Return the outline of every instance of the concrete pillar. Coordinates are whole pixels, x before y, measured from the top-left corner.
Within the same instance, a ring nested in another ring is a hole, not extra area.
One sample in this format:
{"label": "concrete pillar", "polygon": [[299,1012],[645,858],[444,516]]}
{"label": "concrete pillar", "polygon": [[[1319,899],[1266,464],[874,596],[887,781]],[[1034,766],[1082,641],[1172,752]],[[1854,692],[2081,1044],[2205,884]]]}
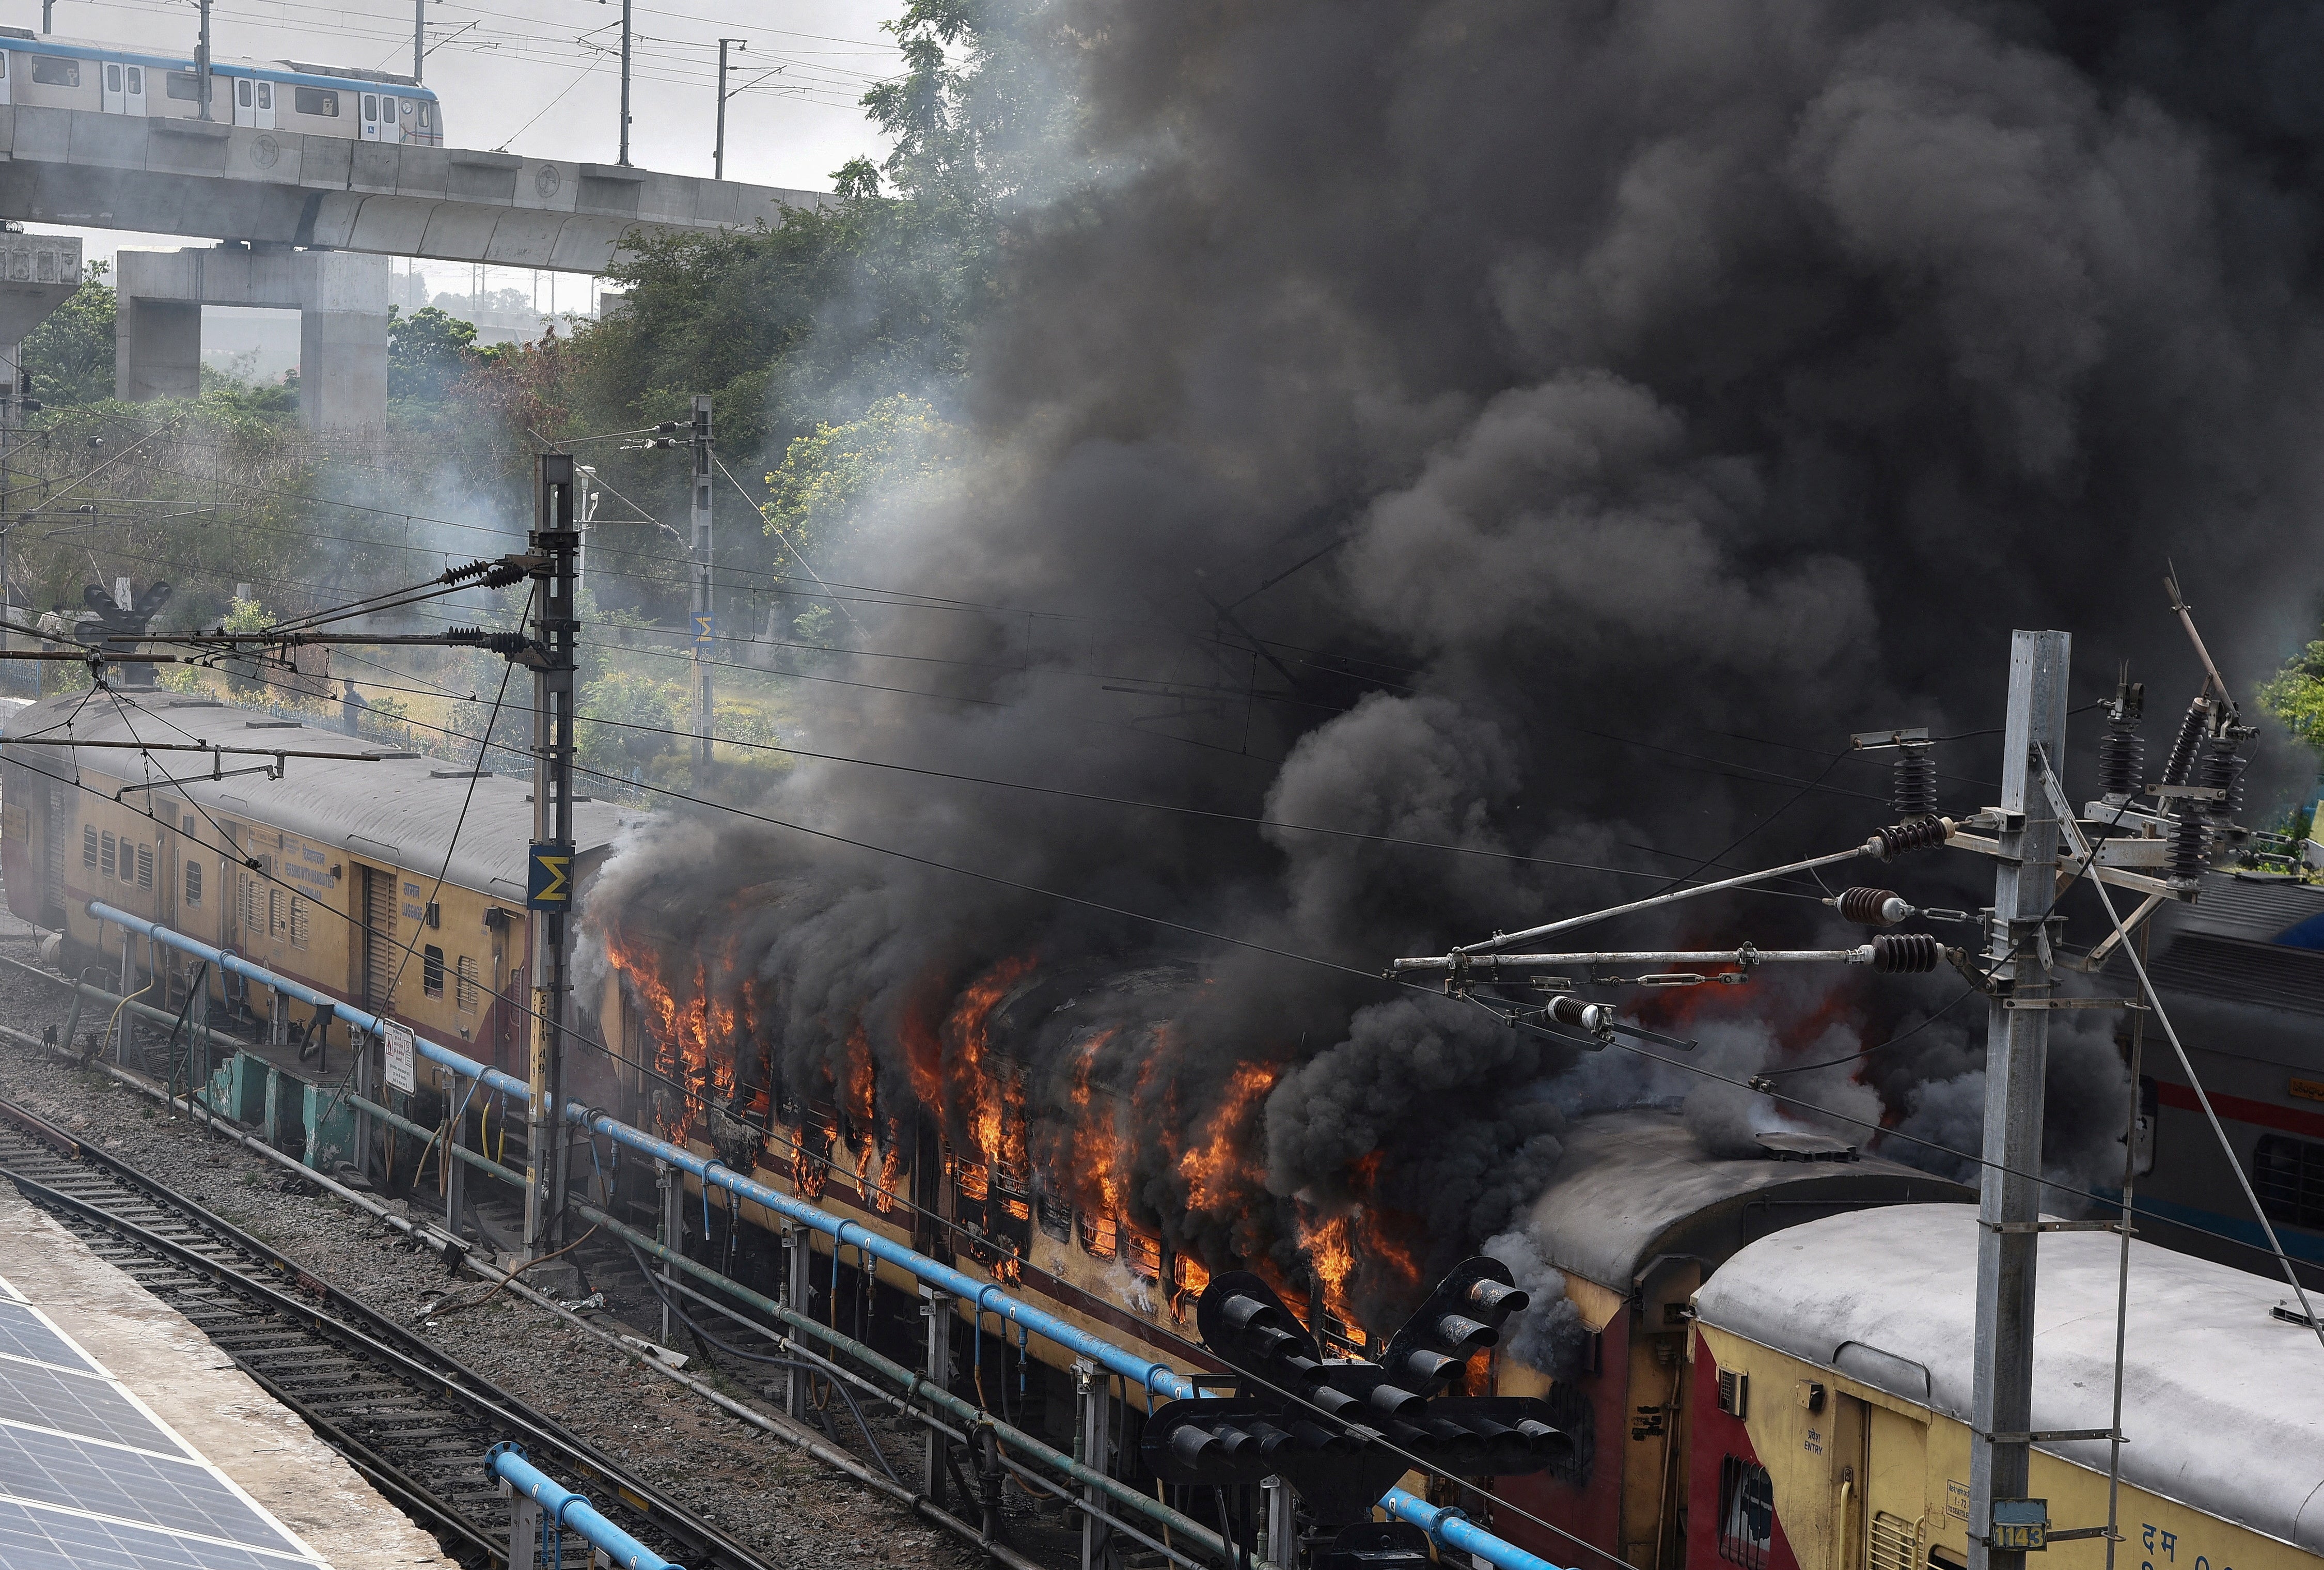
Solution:
{"label": "concrete pillar", "polygon": [[229,244],[212,249],[118,253],[116,284],[116,395],[127,402],[195,396],[199,387],[200,311],[203,305],[293,309],[301,311],[300,401],[302,421],[313,429],[347,429],[378,425],[385,419],[389,258],[333,252],[256,249]]}

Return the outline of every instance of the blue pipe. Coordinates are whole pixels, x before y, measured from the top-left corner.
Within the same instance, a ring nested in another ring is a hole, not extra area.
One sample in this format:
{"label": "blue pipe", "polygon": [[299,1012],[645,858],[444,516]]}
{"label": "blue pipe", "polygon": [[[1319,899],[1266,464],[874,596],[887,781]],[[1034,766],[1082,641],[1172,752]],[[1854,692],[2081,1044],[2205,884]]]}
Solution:
{"label": "blue pipe", "polygon": [[1558,1570],[1553,1563],[1508,1542],[1475,1526],[1457,1508],[1434,1506],[1402,1489],[1393,1487],[1379,1502],[1393,1514],[1421,1528],[1443,1546],[1485,1557],[1501,1570]]}
{"label": "blue pipe", "polygon": [[623,1570],[684,1570],[683,1566],[658,1556],[595,1510],[585,1496],[563,1487],[526,1460],[524,1450],[512,1440],[495,1444],[485,1455],[485,1470],[540,1505],[560,1533],[569,1529],[608,1555]]}
{"label": "blue pipe", "polygon": [[[840,1248],[850,1243],[974,1305],[979,1317],[988,1311],[1078,1353],[1162,1397],[1185,1399],[1200,1393],[1194,1381],[1163,1363],[1140,1357],[986,1283],[851,1222],[745,1177],[719,1163],[570,1101],[563,1110],[568,1121],[680,1169],[832,1238],[835,1260]],[[91,917],[115,923],[317,1005],[327,1005],[356,1028],[378,1032],[380,1018],[156,923],[97,901],[87,907]],[[1421,1526],[1444,1545],[1479,1555],[1503,1570],[1550,1570],[1550,1563],[1477,1527],[1455,1510],[1434,1506],[1401,1489],[1391,1489],[1381,1503],[1396,1516]],[[418,1055],[529,1102],[529,1085],[421,1037],[415,1037]]]}

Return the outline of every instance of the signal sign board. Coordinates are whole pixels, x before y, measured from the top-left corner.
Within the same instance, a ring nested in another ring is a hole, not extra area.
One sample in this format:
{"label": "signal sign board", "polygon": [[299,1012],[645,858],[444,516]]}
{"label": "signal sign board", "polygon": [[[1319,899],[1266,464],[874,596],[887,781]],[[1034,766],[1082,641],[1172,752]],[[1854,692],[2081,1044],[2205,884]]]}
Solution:
{"label": "signal sign board", "polygon": [[409,1094],[416,1091],[416,1039],[414,1032],[407,1026],[392,1020],[384,1020],[382,1034],[384,1046],[385,1081],[391,1088]]}
{"label": "signal sign board", "polygon": [[715,615],[710,613],[694,613],[691,618],[694,629],[694,644],[698,649],[708,648],[715,641]]}
{"label": "signal sign board", "polygon": [[570,843],[550,842],[532,842],[528,864],[528,907],[534,910],[566,910],[572,903],[572,866],[576,849]]}

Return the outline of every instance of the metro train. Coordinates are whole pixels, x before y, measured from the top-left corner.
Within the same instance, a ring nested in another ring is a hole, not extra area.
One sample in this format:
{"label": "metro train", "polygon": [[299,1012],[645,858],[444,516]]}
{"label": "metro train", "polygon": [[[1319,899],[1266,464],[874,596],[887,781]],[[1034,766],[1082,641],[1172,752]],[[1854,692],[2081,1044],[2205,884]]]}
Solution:
{"label": "metro train", "polygon": [[[436,94],[411,78],[374,70],[284,60],[267,63],[212,58],[211,118],[221,124],[374,143],[444,145],[444,113]],[[201,94],[196,63],[190,56],[44,35],[22,28],[0,27],[0,105],[76,109],[135,117],[199,118]]]}
{"label": "metro train", "polygon": [[[1486,1501],[1414,1475],[1404,1480],[1510,1540],[1576,1570],[1961,1570],[1968,1561],[1968,1399],[1976,1224],[1971,1188],[1797,1131],[1771,1131],[1747,1155],[1706,1151],[1674,1110],[1646,1107],[1573,1119],[1559,1171],[1520,1223],[1545,1270],[1520,1283],[1572,1321],[1544,1368],[1496,1346],[1477,1392],[1546,1399],[1572,1453],[1545,1473],[1485,1480]],[[13,911],[63,937],[66,965],[121,963],[120,937],[87,913],[99,898],[214,941],[507,1068],[521,1067],[524,904],[517,859],[530,826],[524,787],[420,759],[291,758],[281,780],[205,767],[158,773],[172,754],[13,744],[0,761],[0,864]],[[1027,1141],[1015,1167],[954,1148],[930,1119],[862,1127],[828,1085],[770,1085],[739,1039],[719,1104],[686,1136],[698,1152],[1004,1288],[1104,1338],[1194,1371],[1221,1372],[1194,1340],[1206,1261],[1176,1251],[1156,1217],[1091,1204]],[[2117,1561],[2144,1570],[2324,1570],[2324,1351],[2269,1279],[2138,1241],[2133,1246]],[[635,1165],[590,1161],[592,1197],[742,1282],[790,1297],[905,1362],[927,1334],[918,1283],[745,1205],[731,1208]],[[2081,1432],[2110,1423],[2116,1237],[2060,1233],[2043,1241],[2034,1428]],[[19,744],[71,721],[77,738],[133,742],[166,734],[309,752],[361,751],[352,738],[212,700],[148,691],[132,707],[52,698],[9,716],[5,738]],[[671,1021],[612,958],[583,1008],[582,1030],[604,1043],[576,1093],[632,1122],[672,1126],[648,1065],[669,1063]],[[955,1390],[1068,1446],[1082,1404],[1069,1353],[975,1326],[956,1303]],[[2066,1439],[2036,1447],[2034,1492],[2049,1501],[2054,1570],[2094,1570],[2105,1558],[2106,1445]],[[272,1094],[260,1130],[319,1167],[346,1165],[423,1205],[463,1205],[413,1161],[421,1141],[374,1125],[352,1150],[273,1117]],[[1036,1031],[1093,1007],[1090,979],[1028,973],[991,1000],[988,1040],[996,1074]],[[232,997],[212,978],[213,1002],[281,1072],[300,1071],[280,1039],[287,1011],[256,986]],[[481,1111],[456,1106],[423,1063],[416,1093],[380,1092],[420,1126],[452,1119],[470,1150],[484,1145]],[[609,853],[627,815],[600,802],[578,808],[584,878]],[[1171,994],[1177,978],[1158,969],[1107,977],[1111,1018]],[[1374,1342],[1310,1296],[1306,1314],[1331,1356],[1364,1356]],[[1140,1488],[1141,1400],[1120,1391],[1115,1467]],[[161,995],[177,1004],[193,976],[163,954]],[[502,1122],[497,1159],[521,1166],[522,1129]],[[447,1219],[481,1233],[482,1207]]]}

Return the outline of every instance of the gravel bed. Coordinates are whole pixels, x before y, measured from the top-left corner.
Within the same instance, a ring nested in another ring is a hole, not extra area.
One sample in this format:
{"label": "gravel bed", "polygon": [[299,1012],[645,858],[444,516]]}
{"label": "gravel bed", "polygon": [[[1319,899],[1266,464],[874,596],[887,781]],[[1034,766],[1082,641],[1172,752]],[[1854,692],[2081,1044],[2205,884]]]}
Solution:
{"label": "gravel bed", "polygon": [[[758,1431],[687,1389],[648,1371],[544,1309],[504,1291],[478,1309],[423,1321],[423,1307],[447,1291],[472,1298],[483,1289],[474,1276],[449,1277],[441,1261],[352,1205],[311,1187],[253,1152],[162,1111],[144,1094],[16,1045],[0,1041],[0,1092],[250,1231],[314,1273],[422,1332],[469,1367],[559,1421],[777,1565],[969,1566],[985,1562],[973,1547],[779,1439]],[[0,972],[0,1022],[35,1036],[61,1019],[64,993],[14,972]],[[918,1432],[867,1406],[866,1415],[900,1477],[916,1482]],[[778,1411],[771,1387],[706,1369],[698,1361],[688,1369],[733,1399]],[[0,956],[37,964],[32,937],[0,931]],[[862,1455],[862,1436],[840,1416],[846,1448]]]}

